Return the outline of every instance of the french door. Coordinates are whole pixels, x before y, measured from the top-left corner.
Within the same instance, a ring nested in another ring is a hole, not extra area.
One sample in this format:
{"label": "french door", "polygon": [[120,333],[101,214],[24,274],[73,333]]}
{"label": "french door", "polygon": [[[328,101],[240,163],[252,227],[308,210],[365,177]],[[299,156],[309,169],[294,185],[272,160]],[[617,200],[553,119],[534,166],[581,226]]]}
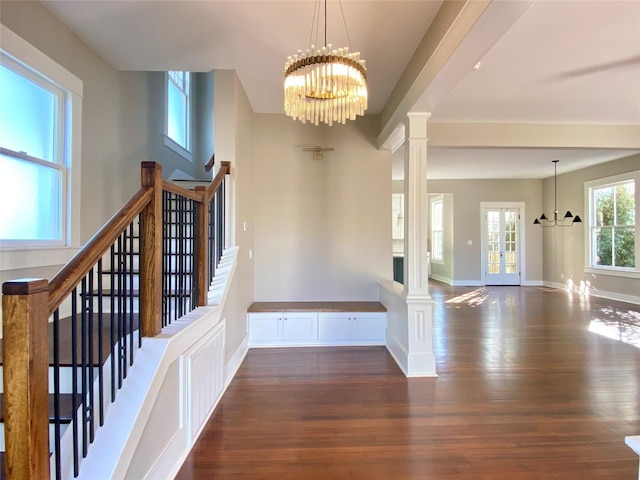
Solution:
{"label": "french door", "polygon": [[488,207],[483,209],[483,266],[486,285],[520,285],[521,280],[520,271],[520,208],[498,208]]}

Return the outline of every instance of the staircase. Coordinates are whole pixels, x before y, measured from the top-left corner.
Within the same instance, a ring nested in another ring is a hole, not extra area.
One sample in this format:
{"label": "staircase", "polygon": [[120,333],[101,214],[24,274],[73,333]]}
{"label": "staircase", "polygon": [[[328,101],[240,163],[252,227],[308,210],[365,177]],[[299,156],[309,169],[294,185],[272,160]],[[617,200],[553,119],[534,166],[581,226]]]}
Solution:
{"label": "staircase", "polygon": [[[3,404],[2,429],[7,421],[6,461],[8,478],[50,478],[71,478],[81,476],[81,468],[101,426],[109,423],[107,412],[122,390],[139,354],[144,356],[144,337],[152,338],[201,305],[208,305],[208,293],[216,268],[222,257],[224,229],[224,178],[230,171],[228,163],[222,165],[212,183],[193,192],[162,181],[160,165],[145,161],[142,166],[142,188],[51,282],[32,280],[7,282],[3,285],[5,330],[3,351],[10,351],[2,370],[4,391],[0,400]],[[49,441],[36,440],[49,423]],[[25,353],[19,353],[23,338],[28,338]],[[42,393],[25,395],[24,384],[30,392],[37,391]],[[44,415],[46,401],[50,406]]]}

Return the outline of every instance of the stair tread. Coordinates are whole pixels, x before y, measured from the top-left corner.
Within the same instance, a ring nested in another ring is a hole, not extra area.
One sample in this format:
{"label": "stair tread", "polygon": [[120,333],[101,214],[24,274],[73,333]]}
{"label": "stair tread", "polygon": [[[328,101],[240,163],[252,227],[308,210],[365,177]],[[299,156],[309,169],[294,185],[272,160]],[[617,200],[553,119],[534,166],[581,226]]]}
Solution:
{"label": "stair tread", "polygon": [[[111,313],[103,313],[101,334],[103,346],[102,358],[100,358],[98,348],[98,338],[99,334],[98,330],[99,316],[95,312],[92,317],[92,322],[94,327],[93,336],[93,358],[92,365],[97,367],[105,362],[110,354],[111,336],[111,329],[110,327]],[[71,317],[66,317],[59,320],[60,331],[59,364],[63,367],[72,365],[72,338],[70,324],[71,326]],[[133,332],[139,329],[139,314],[133,313],[130,317],[128,313],[124,318],[125,328],[128,333],[131,320],[133,324]],[[49,345],[53,345],[53,324],[49,322],[48,331]],[[81,360],[81,349],[79,340],[76,344],[76,351],[77,361]],[[80,315],[78,315],[77,322],[77,338],[79,339],[81,334],[80,323]],[[118,314],[114,312],[114,323],[115,335],[117,335],[117,326]],[[53,352],[49,351],[49,364],[53,365]],[[0,339],[0,366],[2,363],[2,339]]]}
{"label": "stair tread", "polygon": [[[73,394],[59,394],[60,402],[60,424],[70,424],[75,415],[73,411],[72,404]],[[49,393],[48,398],[48,407],[50,423],[53,423],[55,412],[55,407],[54,403],[55,399],[55,395]],[[0,393],[0,423],[4,422],[3,393]],[[76,407],[80,406],[82,395],[78,394],[76,396]]]}

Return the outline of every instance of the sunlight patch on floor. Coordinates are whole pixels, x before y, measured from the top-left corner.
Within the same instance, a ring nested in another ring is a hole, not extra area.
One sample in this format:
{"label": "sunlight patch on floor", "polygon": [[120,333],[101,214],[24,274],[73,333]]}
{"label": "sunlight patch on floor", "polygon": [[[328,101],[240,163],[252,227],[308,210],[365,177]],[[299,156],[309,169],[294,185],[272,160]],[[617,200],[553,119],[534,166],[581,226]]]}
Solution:
{"label": "sunlight patch on floor", "polygon": [[610,307],[603,307],[599,310],[602,314],[602,318],[597,318],[592,320],[589,325],[589,331],[611,339],[617,340],[634,346],[640,349],[640,312],[632,310],[621,310]]}
{"label": "sunlight patch on floor", "polygon": [[466,304],[470,306],[477,306],[482,305],[489,295],[486,293],[486,289],[487,288],[483,287],[456,297],[450,299],[445,302],[447,304]]}

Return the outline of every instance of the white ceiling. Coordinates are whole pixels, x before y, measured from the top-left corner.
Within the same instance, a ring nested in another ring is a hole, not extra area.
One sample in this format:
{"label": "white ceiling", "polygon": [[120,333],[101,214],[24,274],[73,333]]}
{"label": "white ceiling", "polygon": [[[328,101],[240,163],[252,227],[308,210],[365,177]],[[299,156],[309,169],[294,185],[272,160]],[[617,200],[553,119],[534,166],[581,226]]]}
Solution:
{"label": "white ceiling", "polygon": [[[425,94],[415,107],[432,111],[431,122],[496,122],[640,125],[640,0],[567,1],[563,0],[509,0],[513,6],[518,2],[524,11],[508,21],[503,34],[479,34],[462,43],[450,61],[482,62],[478,71],[470,69],[443,88],[437,98]],[[236,69],[254,110],[259,113],[283,113],[282,72],[287,56],[308,46],[315,4],[312,0],[139,1],[135,0],[58,1],[48,0],[41,2],[103,58],[116,69],[160,71],[174,69],[197,71]],[[443,1],[439,0],[341,0],[352,46],[368,61],[369,113],[380,113]],[[597,150],[451,149],[429,148],[429,178],[467,178],[473,171],[473,178],[542,178],[552,176],[551,159],[560,159],[559,173],[635,153],[635,151]],[[328,0],[328,41],[339,47],[348,44],[338,1]],[[475,30],[482,29],[482,17]]]}
{"label": "white ceiling", "polygon": [[[43,4],[114,68],[121,70],[159,71],[174,70],[207,71],[218,69],[236,69],[255,113],[283,113],[282,79],[287,56],[309,47],[316,2],[309,0],[288,0],[120,1],[104,0],[94,1],[44,0]],[[401,1],[343,0],[342,6],[353,50],[362,52],[367,65],[369,92],[369,113],[379,113],[414,51],[439,8],[441,1]],[[338,1],[329,0],[327,15],[327,41],[337,48],[349,45]],[[324,44],[322,22],[316,43],[315,27],[312,44]],[[390,36],[381,32],[394,32]]]}

